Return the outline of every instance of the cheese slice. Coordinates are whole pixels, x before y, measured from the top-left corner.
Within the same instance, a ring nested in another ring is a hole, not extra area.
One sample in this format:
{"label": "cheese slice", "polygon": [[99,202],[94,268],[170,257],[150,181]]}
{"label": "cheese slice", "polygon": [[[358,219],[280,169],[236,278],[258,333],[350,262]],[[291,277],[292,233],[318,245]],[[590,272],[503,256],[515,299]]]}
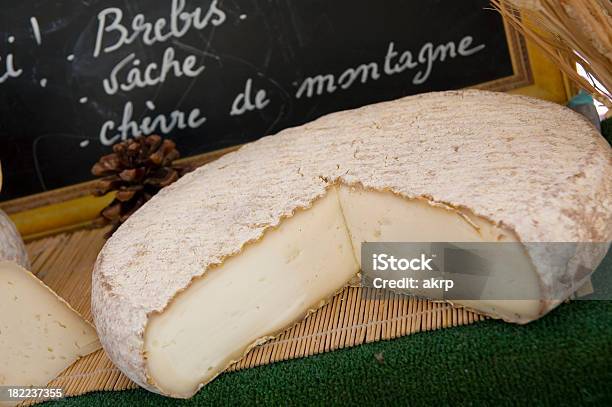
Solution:
{"label": "cheese slice", "polygon": [[[576,262],[553,268],[562,254],[554,244],[544,251],[533,250],[526,242],[609,242],[612,238],[612,152],[609,145],[583,117],[563,107],[526,97],[480,91],[460,91],[425,94],[329,115],[249,144],[188,174],[153,197],[116,231],[98,255],[92,278],[92,311],[99,336],[108,356],[128,377],[149,390],[175,397],[188,397],[249,350],[305,316],[348,283],[359,269],[361,242],[375,241],[516,242],[515,268],[501,272],[503,278],[484,287],[500,300],[457,301],[462,305],[510,322],[525,323],[543,316],[571,294],[572,287],[560,283],[588,277]],[[592,250],[577,248],[584,263],[595,267],[605,255],[606,244]],[[505,290],[524,292],[526,300],[504,300]],[[440,293],[428,293],[438,300]]]}
{"label": "cheese slice", "polygon": [[94,328],[63,300],[31,273],[13,262],[0,260],[0,386],[44,386],[78,359],[100,348],[100,344]]}

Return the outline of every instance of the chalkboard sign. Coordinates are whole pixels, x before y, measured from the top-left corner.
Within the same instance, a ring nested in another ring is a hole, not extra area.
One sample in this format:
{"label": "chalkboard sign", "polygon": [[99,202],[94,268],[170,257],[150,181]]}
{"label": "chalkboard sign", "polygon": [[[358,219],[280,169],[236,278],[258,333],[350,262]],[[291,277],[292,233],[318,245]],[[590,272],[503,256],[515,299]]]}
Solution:
{"label": "chalkboard sign", "polygon": [[290,126],[298,125],[330,112],[427,91],[460,88],[477,84],[496,89],[507,89],[527,84],[530,71],[520,42],[485,0],[384,0],[199,0],[87,0],[22,0],[2,3],[0,9],[0,154],[5,176],[2,199],[6,200],[91,179],[89,169],[99,156],[108,152],[114,142],[141,134],[159,133],[173,138],[184,157],[250,141]]}

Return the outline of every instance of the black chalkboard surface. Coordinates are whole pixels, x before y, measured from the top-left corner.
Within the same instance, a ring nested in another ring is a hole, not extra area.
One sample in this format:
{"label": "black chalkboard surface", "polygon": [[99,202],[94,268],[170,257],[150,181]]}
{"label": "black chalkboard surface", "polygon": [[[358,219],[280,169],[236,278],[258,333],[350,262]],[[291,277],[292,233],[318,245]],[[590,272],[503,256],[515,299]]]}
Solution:
{"label": "black chalkboard surface", "polygon": [[5,180],[2,200],[10,199],[91,179],[89,169],[99,156],[109,152],[111,143],[140,134],[159,133],[173,137],[184,157],[250,141],[331,112],[426,91],[459,88],[516,75],[503,22],[484,0],[382,0],[203,0],[199,1],[179,0],[22,0],[3,3],[0,7],[0,151]]}

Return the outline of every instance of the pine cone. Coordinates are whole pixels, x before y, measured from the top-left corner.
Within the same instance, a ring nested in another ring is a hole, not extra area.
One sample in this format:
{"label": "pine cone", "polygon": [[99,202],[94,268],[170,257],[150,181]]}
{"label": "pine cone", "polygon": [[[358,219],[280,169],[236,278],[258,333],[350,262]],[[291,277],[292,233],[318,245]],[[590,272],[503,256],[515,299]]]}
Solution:
{"label": "pine cone", "polygon": [[190,170],[185,167],[174,166],[171,162],[180,157],[174,142],[168,139],[163,139],[157,135],[149,135],[126,140],[113,145],[113,153],[102,157],[92,168],[91,173],[102,178],[95,183],[94,195],[101,196],[113,191],[117,191],[114,200],[105,208],[101,212],[103,224],[113,224],[113,229],[108,233],[107,237],[111,235],[125,220],[162,188],[172,183]]}

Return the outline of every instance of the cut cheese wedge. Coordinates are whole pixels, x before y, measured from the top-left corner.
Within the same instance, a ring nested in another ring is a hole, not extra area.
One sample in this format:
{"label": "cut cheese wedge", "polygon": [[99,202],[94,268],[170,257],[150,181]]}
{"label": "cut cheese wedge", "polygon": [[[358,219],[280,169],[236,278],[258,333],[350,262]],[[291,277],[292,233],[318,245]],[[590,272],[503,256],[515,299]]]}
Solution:
{"label": "cut cheese wedge", "polygon": [[[537,252],[524,242],[604,242],[603,249],[580,252],[587,265],[597,266],[612,238],[612,149],[583,117],[560,106],[524,97],[481,91],[463,91],[426,94],[333,114],[254,142],[194,171],[163,190],[128,219],[107,242],[97,258],[92,281],[92,311],[101,342],[112,361],[133,380],[149,390],[175,397],[189,397],[252,348],[302,319],[346,285],[359,270],[362,242],[515,242],[517,249],[512,255],[517,266],[502,276],[504,284],[492,283],[485,289],[499,295],[498,300],[460,301],[456,303],[511,322],[525,323],[540,317],[572,293],[571,289],[558,282],[589,277],[572,262],[560,268],[551,266],[562,253],[553,249]],[[526,300],[504,300],[504,290],[523,290]]]}
{"label": "cut cheese wedge", "polygon": [[[408,200],[392,193],[369,190],[357,187],[341,187],[339,191],[342,210],[356,251],[355,256],[361,267],[361,243],[366,242],[449,242],[456,244],[469,243],[463,246],[467,250],[473,247],[470,243],[490,242],[519,243],[515,233],[503,227],[497,226],[465,209],[454,208],[440,203],[433,204],[425,199],[416,199]],[[525,249],[519,244],[507,245],[501,250],[493,251],[493,255],[502,255],[506,258],[486,258],[489,267],[486,271],[488,275],[497,277],[487,279],[487,286],[482,288],[492,295],[477,301],[472,297],[461,298],[453,302],[508,321],[525,322],[538,318],[542,311],[540,287],[538,275]],[[415,290],[411,294],[438,300],[444,299],[444,292],[430,289]],[[458,286],[471,283],[469,274],[460,274],[452,277],[454,284]],[[512,267],[511,273],[507,272],[509,263]],[[413,278],[423,278],[415,273]],[[408,273],[404,273],[408,277],[412,276]]]}
{"label": "cut cheese wedge", "polygon": [[[246,246],[239,256],[233,256],[218,267],[211,268],[205,278],[196,279],[188,290],[177,295],[162,314],[152,316],[145,332],[145,350],[151,379],[164,393],[188,396],[232,363],[241,359],[249,349],[279,333],[322,305],[360,271],[360,247],[363,242],[437,242],[456,241],[461,242],[516,241],[512,233],[496,227],[481,219],[442,205],[433,205],[422,199],[407,200],[388,192],[368,191],[361,188],[334,185],[309,208],[299,211],[276,228],[268,231],[260,241]],[[523,285],[517,288],[530,300],[494,301],[455,301],[459,305],[476,306],[483,311],[510,319],[535,319],[540,311],[537,276],[524,250],[516,252],[520,266],[512,277]],[[437,300],[443,296],[429,290],[424,294]],[[501,291],[512,287],[504,286],[493,288]]]}
{"label": "cut cheese wedge", "polygon": [[78,359],[100,348],[100,344],[93,326],[86,321],[62,299],[31,273],[13,262],[0,260],[0,386],[28,386],[41,387],[48,383]]}

